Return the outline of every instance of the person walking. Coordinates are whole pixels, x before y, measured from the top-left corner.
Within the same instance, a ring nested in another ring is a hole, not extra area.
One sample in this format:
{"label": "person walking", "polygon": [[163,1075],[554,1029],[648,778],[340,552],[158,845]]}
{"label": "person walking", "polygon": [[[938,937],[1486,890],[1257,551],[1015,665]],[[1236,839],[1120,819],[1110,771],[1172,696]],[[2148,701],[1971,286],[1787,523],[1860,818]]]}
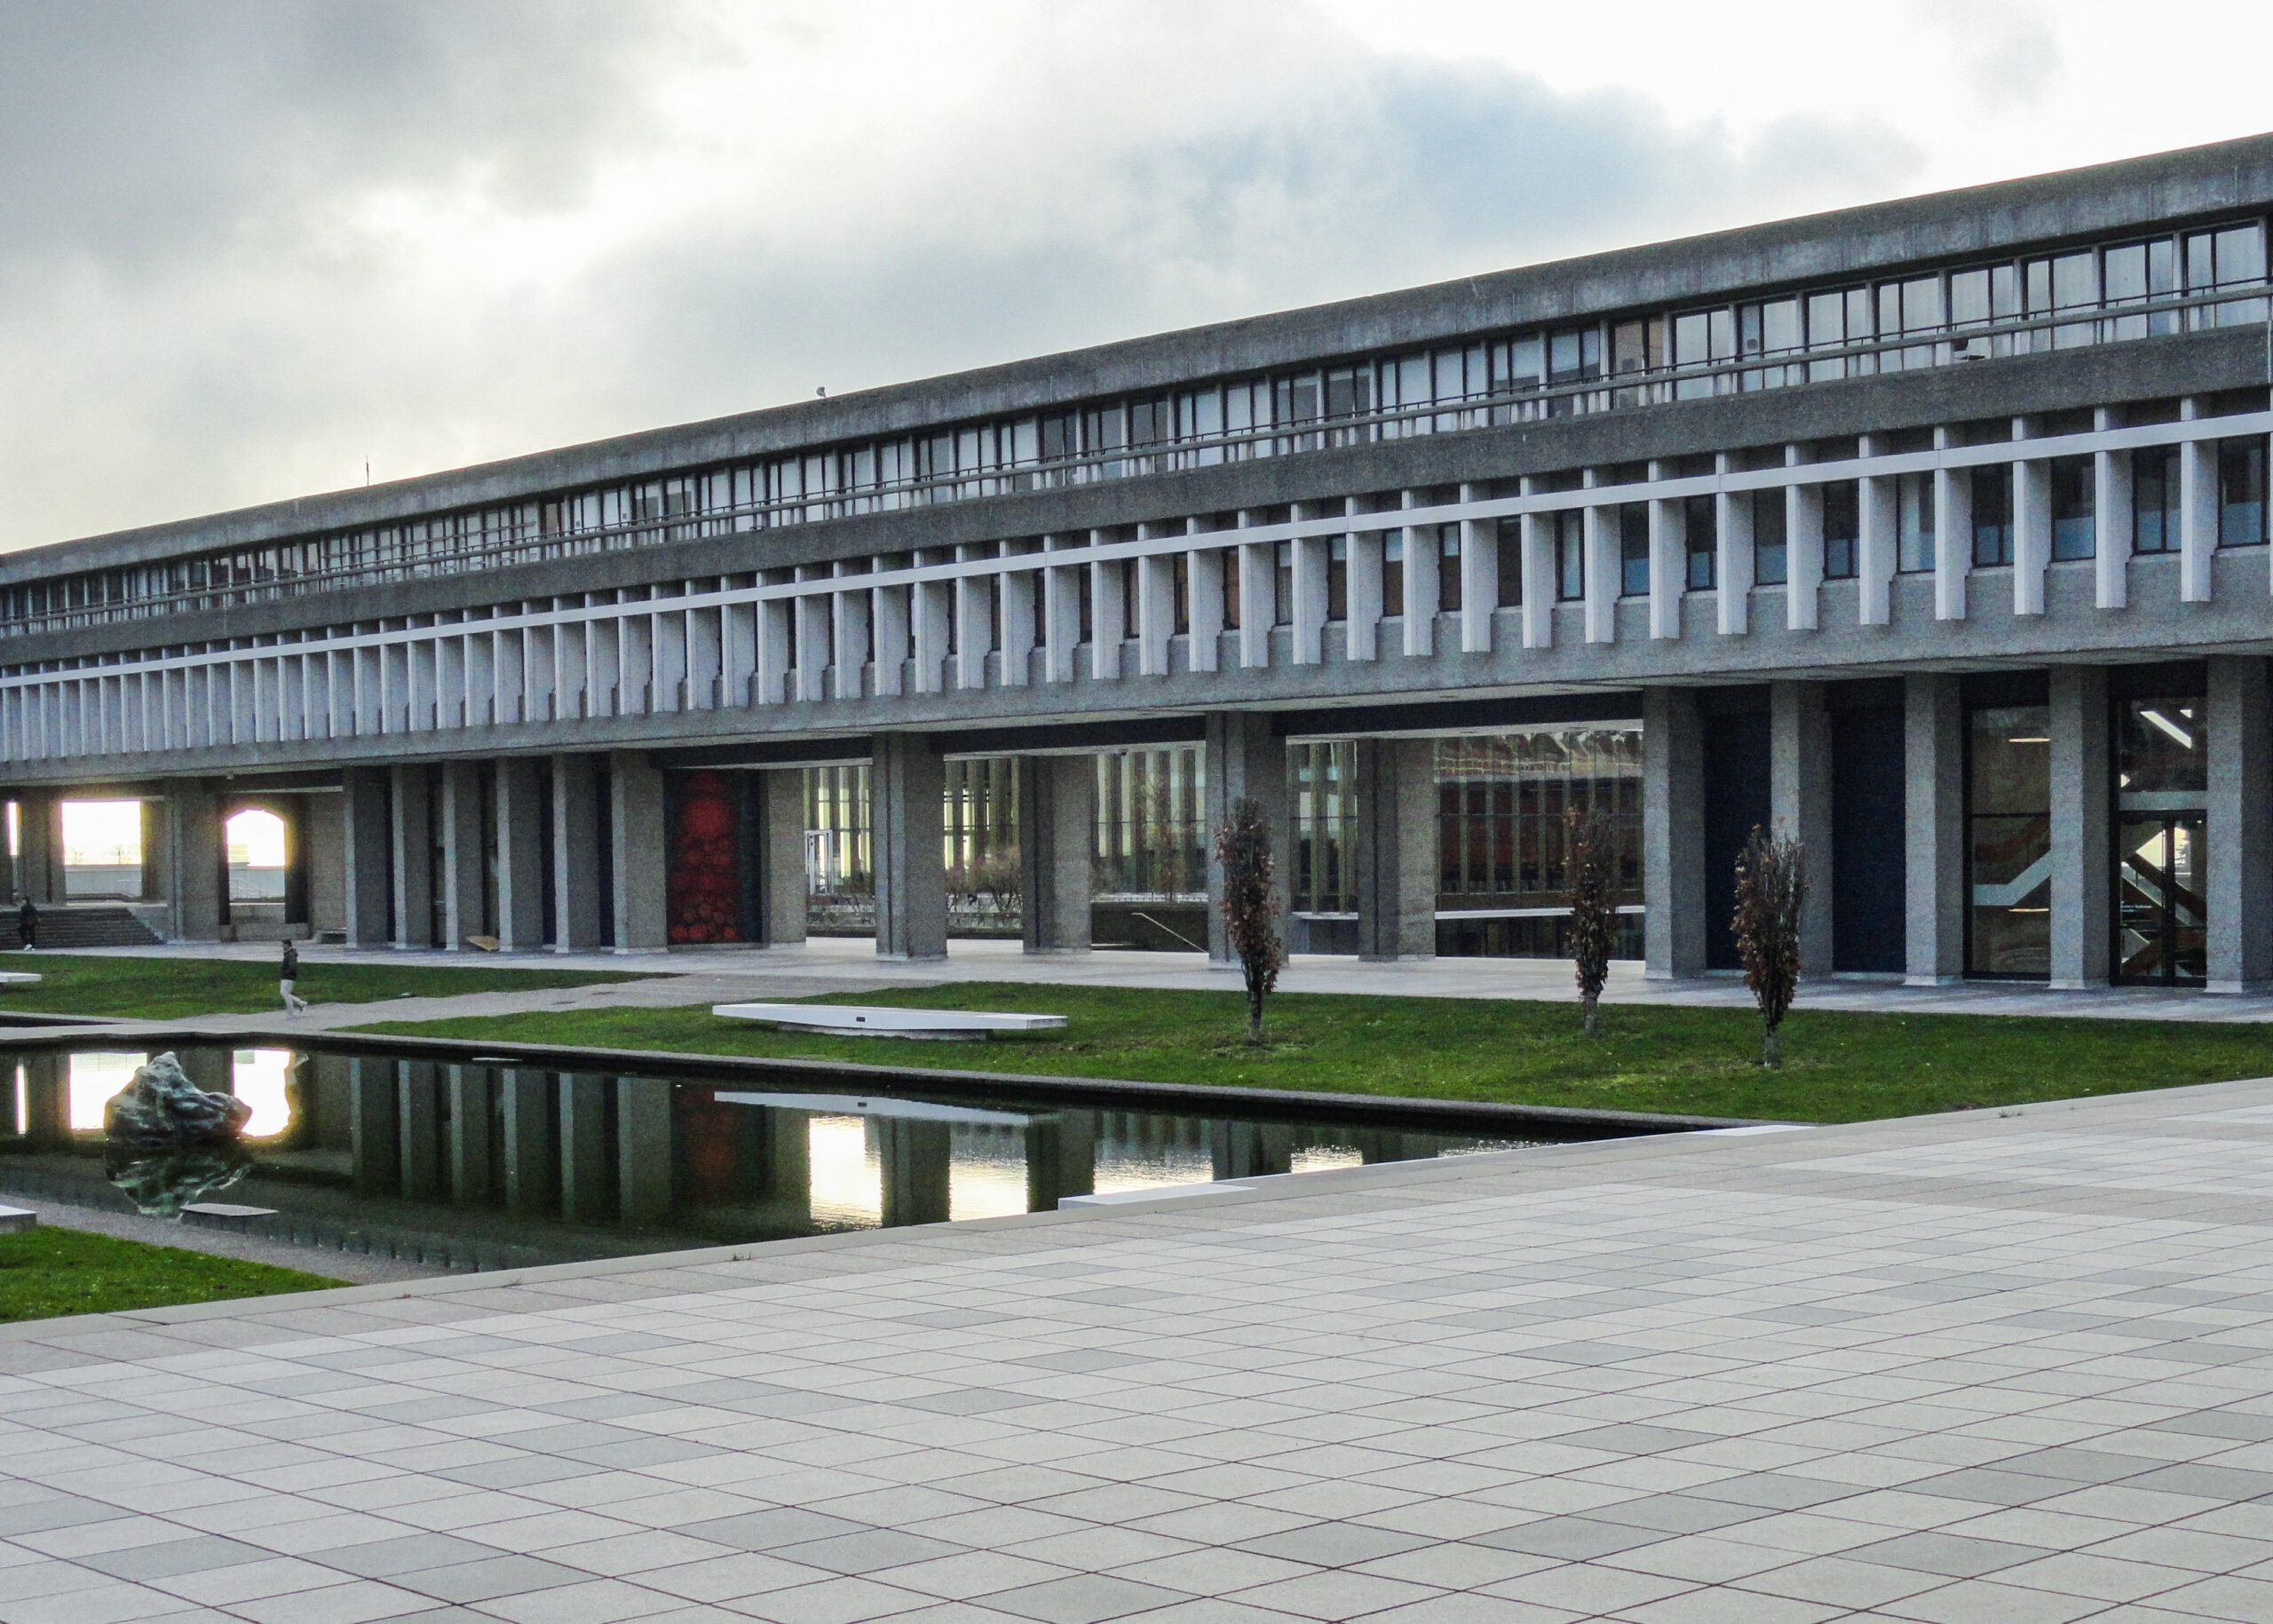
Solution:
{"label": "person walking", "polygon": [[297,1016],[307,1007],[306,1002],[297,995],[296,984],[299,971],[299,962],[296,946],[289,938],[283,942],[281,964],[280,990],[288,1016]]}
{"label": "person walking", "polygon": [[27,951],[35,950],[38,915],[38,910],[31,899],[27,895],[22,899],[18,914],[21,948]]}

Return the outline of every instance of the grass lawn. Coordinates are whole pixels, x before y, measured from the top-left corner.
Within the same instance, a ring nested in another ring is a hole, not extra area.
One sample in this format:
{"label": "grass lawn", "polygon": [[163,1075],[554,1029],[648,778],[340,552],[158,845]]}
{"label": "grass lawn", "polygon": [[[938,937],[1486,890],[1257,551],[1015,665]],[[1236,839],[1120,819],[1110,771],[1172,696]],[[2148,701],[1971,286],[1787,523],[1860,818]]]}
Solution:
{"label": "grass lawn", "polygon": [[1243,1000],[1235,993],[953,984],[830,999],[825,1002],[1062,1013],[1071,1018],[1064,1033],[977,1044],[790,1035],[711,1016],[706,1006],[618,1010],[372,1026],[368,1031],[701,1053],[817,1058],[910,1066],[1827,1122],[1867,1120],[2273,1074],[2273,1032],[2263,1026],[1796,1010],[1786,1021],[1780,1071],[1757,1066],[1758,1018],[1749,1010],[1604,1004],[1601,1036],[1585,1039],[1575,1003],[1291,994],[1270,1001],[1263,1050],[1244,1044]]}
{"label": "grass lawn", "polygon": [[[43,981],[21,986],[0,984],[0,1013],[12,1010],[167,1020],[211,1014],[272,1011],[281,1007],[274,955],[255,962],[222,958],[98,956],[38,952],[0,956],[0,970],[35,970]],[[628,973],[390,963],[337,963],[304,961],[297,992],[312,1003],[368,1002],[404,995],[440,996],[494,991],[560,987],[634,978]]]}
{"label": "grass lawn", "polygon": [[337,1287],[345,1282],[303,1271],[82,1232],[44,1227],[0,1236],[0,1322],[94,1313],[265,1295]]}

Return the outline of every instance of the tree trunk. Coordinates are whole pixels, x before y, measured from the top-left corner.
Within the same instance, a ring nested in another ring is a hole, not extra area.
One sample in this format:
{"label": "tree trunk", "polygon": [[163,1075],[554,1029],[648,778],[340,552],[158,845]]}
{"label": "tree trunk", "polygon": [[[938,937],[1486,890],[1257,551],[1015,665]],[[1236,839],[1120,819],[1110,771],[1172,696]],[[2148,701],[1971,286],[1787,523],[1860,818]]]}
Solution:
{"label": "tree trunk", "polygon": [[1583,1001],[1583,1029],[1586,1035],[1592,1036],[1597,1034],[1597,1019],[1596,999],[1590,995]]}
{"label": "tree trunk", "polygon": [[1248,1042],[1252,1045],[1260,1045],[1263,1042],[1262,1017],[1259,1012],[1250,1011],[1248,1026]]}
{"label": "tree trunk", "polygon": [[1771,1026],[1764,1030],[1762,1054],[1762,1063],[1763,1066],[1773,1067],[1780,1066],[1780,1029]]}

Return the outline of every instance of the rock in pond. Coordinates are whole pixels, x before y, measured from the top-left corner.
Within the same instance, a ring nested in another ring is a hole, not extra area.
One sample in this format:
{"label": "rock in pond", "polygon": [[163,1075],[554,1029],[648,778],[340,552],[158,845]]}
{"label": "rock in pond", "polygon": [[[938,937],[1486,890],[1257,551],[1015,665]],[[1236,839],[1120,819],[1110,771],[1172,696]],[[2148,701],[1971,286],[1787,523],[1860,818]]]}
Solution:
{"label": "rock in pond", "polygon": [[137,1070],[128,1085],[106,1104],[105,1128],[113,1144],[155,1148],[235,1142],[251,1114],[251,1105],[233,1095],[202,1091],[185,1074],[174,1053],[159,1054]]}

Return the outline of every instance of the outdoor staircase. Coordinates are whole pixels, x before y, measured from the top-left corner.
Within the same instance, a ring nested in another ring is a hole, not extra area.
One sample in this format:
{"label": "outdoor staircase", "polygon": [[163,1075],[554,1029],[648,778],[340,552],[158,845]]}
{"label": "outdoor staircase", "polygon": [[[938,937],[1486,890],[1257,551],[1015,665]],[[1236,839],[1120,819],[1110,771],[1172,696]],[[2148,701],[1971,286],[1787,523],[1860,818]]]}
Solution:
{"label": "outdoor staircase", "polygon": [[[39,908],[36,933],[38,949],[65,951],[91,947],[157,946],[162,939],[129,909],[123,907],[60,906]],[[20,949],[22,944],[15,908],[0,908],[0,951]]]}

